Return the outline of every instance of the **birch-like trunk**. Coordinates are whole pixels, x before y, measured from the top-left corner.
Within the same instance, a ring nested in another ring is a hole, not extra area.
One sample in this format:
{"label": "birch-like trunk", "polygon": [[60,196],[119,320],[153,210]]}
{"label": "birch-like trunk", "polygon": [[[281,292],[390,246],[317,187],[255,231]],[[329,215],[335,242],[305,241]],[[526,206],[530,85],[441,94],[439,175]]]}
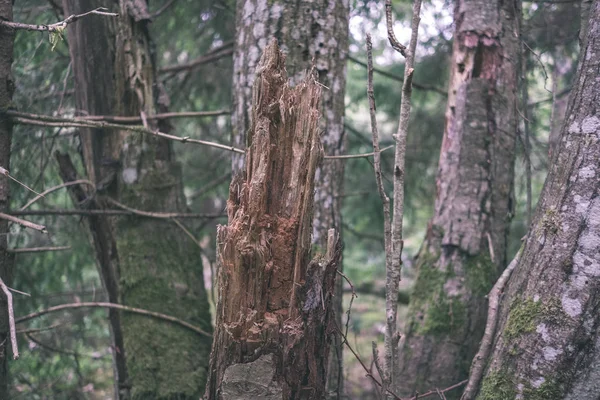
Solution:
{"label": "birch-like trunk", "polygon": [[494,343],[494,350],[477,399],[511,399],[554,399],[585,400],[598,399],[600,376],[600,315],[597,308],[600,303],[600,178],[600,117],[598,107],[600,97],[600,1],[595,0],[591,6],[587,38],[581,51],[580,60],[559,142],[558,152],[554,158],[521,259],[514,272],[505,293],[500,315],[498,334]]}
{"label": "birch-like trunk", "polygon": [[[416,260],[418,275],[410,302],[408,318],[400,345],[400,370],[398,381],[404,395],[450,386],[466,378],[485,326],[486,296],[506,262],[506,240],[513,207],[513,169],[515,154],[516,126],[516,85],[519,55],[518,30],[519,7],[516,1],[460,0],[455,3],[455,30],[446,121],[438,173],[435,213],[429,225],[426,238]],[[449,392],[447,399],[458,395]]]}
{"label": "birch-like trunk", "polygon": [[[173,221],[133,217],[120,218],[97,216],[88,220],[100,273],[110,301],[168,314],[196,325],[207,331],[211,330],[208,301],[204,286],[199,249]],[[77,14],[102,6],[119,13],[119,18],[101,18],[93,16],[68,26],[69,45],[75,80],[77,109],[90,115],[149,116],[166,110],[168,100],[156,80],[154,58],[148,33],[149,16],[145,1],[133,0],[64,0],[66,14]],[[116,380],[116,397],[139,399],[197,399],[203,391],[207,373],[210,339],[165,322],[141,316],[110,311],[109,317],[115,348]],[[81,147],[88,177],[96,184],[96,193],[86,196],[101,207],[110,205],[102,196],[108,196],[132,208],[158,212],[179,212],[187,210],[182,188],[180,167],[172,158],[172,150],[168,141],[149,135],[109,129],[101,130],[80,129]],[[166,122],[148,119],[149,128],[166,131],[170,128]]]}
{"label": "birch-like trunk", "polygon": [[[286,57],[286,66],[291,85],[295,85],[302,81],[314,62],[319,81],[326,87],[322,92],[321,140],[326,155],[339,155],[345,153],[346,145],[344,126],[344,104],[346,65],[348,46],[349,0],[305,0],[301,1],[281,0],[237,0],[236,45],[234,56],[234,75],[233,79],[234,105],[232,117],[235,145],[239,148],[246,148],[246,135],[251,123],[252,86],[258,61],[261,53],[272,38],[277,39]],[[328,230],[332,228],[341,233],[341,195],[343,191],[344,160],[327,160],[317,167],[315,182],[315,197],[313,227],[313,242],[319,251],[324,252],[327,245]],[[330,394],[335,398],[343,394],[338,392],[343,386],[343,376],[340,372],[342,349],[341,342],[336,335],[329,368],[328,383]],[[338,279],[335,301],[338,325],[341,325],[342,307],[342,281]],[[244,170],[244,155],[234,154],[233,164],[234,175]]]}
{"label": "birch-like trunk", "polygon": [[214,342],[211,355],[210,374],[205,397],[210,400],[251,399],[324,399],[325,385],[329,345],[328,337],[334,330],[332,306],[335,273],[341,249],[330,240],[331,254],[310,259],[315,173],[322,151],[319,134],[321,87],[310,74],[290,89],[285,69],[285,59],[274,40],[266,49],[257,68],[252,107],[252,122],[249,131],[245,173],[236,177],[231,184],[227,211],[230,223],[218,228],[219,297]]}
{"label": "birch-like trunk", "polygon": [[[14,30],[0,26],[0,166],[9,170],[12,130],[12,122],[1,112],[11,106],[12,97],[15,86],[13,80],[11,70],[13,59]],[[11,353],[10,348],[8,315],[6,298],[4,294],[0,294],[0,398],[8,399],[9,378],[8,371],[8,359]],[[12,281],[14,256],[7,252],[8,221],[0,219],[0,277],[9,287]],[[9,207],[9,178],[0,174],[0,212],[6,213]],[[12,0],[0,0],[0,18],[12,22]]]}

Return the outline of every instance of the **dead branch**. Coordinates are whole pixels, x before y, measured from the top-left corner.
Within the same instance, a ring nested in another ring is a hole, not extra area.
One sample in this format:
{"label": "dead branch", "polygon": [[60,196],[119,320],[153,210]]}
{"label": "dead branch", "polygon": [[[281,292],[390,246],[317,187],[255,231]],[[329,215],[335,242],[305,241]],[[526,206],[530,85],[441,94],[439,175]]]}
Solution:
{"label": "dead branch", "polygon": [[386,20],[388,39],[393,49],[401,53],[406,59],[407,57],[406,46],[402,45],[397,39],[394,32],[393,27],[393,19],[392,14],[393,10],[392,7],[391,0],[386,0],[385,8]]}
{"label": "dead branch", "polygon": [[[373,88],[373,71],[372,48],[371,36],[368,33],[366,39],[367,47],[368,73],[367,90],[369,105],[373,147],[374,149],[374,170],[379,194],[383,204],[384,222],[384,241],[386,268],[387,273],[392,270],[392,236],[390,210],[390,201],[385,191],[383,183],[383,177],[381,169],[381,161],[379,145],[379,139],[376,115],[376,107]],[[393,364],[389,363],[386,351],[386,360],[388,367],[385,371],[380,371],[384,392],[386,392],[391,382],[391,371],[390,366]],[[374,361],[379,372],[378,359],[374,357]],[[386,290],[386,303],[388,298]]]}
{"label": "dead branch", "polygon": [[[391,268],[386,271],[386,315],[387,319],[385,339],[385,348],[386,370],[391,383],[391,388],[396,392],[398,388],[398,383],[395,376],[397,372],[398,354],[397,346],[399,339],[397,331],[397,296],[401,275],[403,239],[404,185],[406,148],[406,141],[411,108],[412,83],[414,68],[414,62],[420,17],[421,0],[415,0],[413,4],[413,12],[411,28],[411,37],[408,50],[402,54],[406,57],[398,129],[395,135],[396,145],[394,171],[392,227],[391,236]],[[386,0],[386,16],[388,20],[388,29],[389,41],[396,50],[402,52],[402,47],[398,48],[399,44],[394,35],[391,17],[391,0]]]}
{"label": "dead branch", "polygon": [[185,137],[180,137],[158,131],[154,131],[143,126],[118,124],[101,121],[95,121],[83,119],[78,117],[72,118],[64,118],[18,112],[13,110],[9,110],[4,112],[12,118],[13,122],[23,124],[51,127],[80,127],[96,129],[114,129],[138,132],[153,135],[167,139],[184,143],[193,143],[208,146],[239,153],[246,154],[243,150],[234,147],[207,141]]}
{"label": "dead branch", "polygon": [[498,319],[499,300],[505,286],[513,271],[519,262],[523,249],[523,245],[514,258],[502,274],[488,295],[489,303],[487,320],[484,334],[482,338],[479,350],[472,362],[468,383],[460,400],[470,400],[474,399],[479,389],[479,384],[484,372],[485,367],[491,350],[496,330]]}
{"label": "dead branch", "polygon": [[13,359],[16,360],[19,358],[18,343],[17,343],[15,323],[13,303],[12,294],[9,289],[0,277],[0,286],[5,295],[7,300],[7,304],[9,321],[9,325],[10,337],[13,354]]}
{"label": "dead branch", "polygon": [[10,175],[8,170],[2,167],[0,167],[0,174],[7,176],[7,177],[16,182],[20,185],[39,196],[40,196],[44,197],[38,193],[25,184],[18,180],[14,177]]}
{"label": "dead branch", "polygon": [[[192,118],[213,117],[232,114],[229,110],[217,110],[213,111],[198,111],[176,112],[169,112],[146,116],[146,120],[159,120],[181,118]],[[79,116],[77,119],[93,121],[101,121],[119,123],[133,123],[142,122],[141,116],[126,116],[96,115],[91,116]]]}
{"label": "dead branch", "polygon": [[61,184],[50,188],[43,192],[44,193],[39,194],[24,205],[20,210],[22,211],[26,209],[41,198],[48,194],[65,187],[77,184],[87,184],[95,189],[95,185],[89,180],[82,179],[78,180]]}
{"label": "dead branch", "polygon": [[119,304],[103,302],[83,302],[81,303],[76,303],[64,304],[52,307],[17,318],[15,322],[20,323],[43,316],[43,315],[67,309],[88,308],[111,308],[155,318],[165,320],[177,324],[204,336],[212,337],[212,335],[198,327],[187,322],[169,315],[142,309],[127,306]]}
{"label": "dead branch", "polygon": [[70,250],[72,246],[56,246],[54,247],[41,247],[23,248],[19,248],[7,249],[7,252],[12,253],[18,254],[27,253],[46,252],[59,251]]}
{"label": "dead branch", "polygon": [[[413,81],[413,87],[417,89],[435,92],[447,98],[447,91],[441,88],[432,85],[428,85],[419,83]],[[373,72],[391,79],[401,83],[404,81],[403,77],[394,74],[378,68],[373,68]],[[352,56],[348,56],[348,60],[358,65],[368,68],[368,64]]]}
{"label": "dead branch", "polygon": [[9,211],[11,215],[17,216],[38,215],[57,215],[68,216],[91,215],[101,215],[124,216],[128,216],[135,215],[152,218],[180,218],[203,219],[211,219],[225,217],[228,215],[224,214],[180,213],[150,213],[142,214],[126,210],[104,209],[57,209],[47,210],[44,209],[40,210],[26,210],[22,211],[18,210],[13,211]]}
{"label": "dead branch", "polygon": [[61,33],[64,31],[68,24],[72,23],[88,15],[96,15],[116,17],[119,14],[108,12],[108,8],[99,7],[95,9],[82,14],[71,15],[64,20],[50,25],[41,25],[27,24],[16,22],[8,21],[0,19],[0,25],[14,29],[33,31],[44,31]]}
{"label": "dead branch", "polygon": [[189,62],[185,63],[168,66],[160,68],[159,71],[161,73],[176,73],[181,71],[192,70],[200,66],[208,63],[225,57],[233,54],[233,41],[228,41],[221,46],[212,50],[212,51]]}
{"label": "dead branch", "polygon": [[[193,143],[217,148],[242,154],[246,151],[235,147],[188,137],[180,137],[149,129],[143,126],[137,125],[129,125],[113,123],[102,120],[93,120],[94,116],[68,118],[18,112],[12,110],[8,110],[4,112],[10,116],[15,123],[51,127],[80,127],[96,129],[114,129],[125,130],[144,133],[153,135],[167,139],[184,143]],[[340,159],[361,158],[370,157],[374,153],[359,154],[334,156],[325,156],[324,159]],[[141,120],[141,117],[131,117],[137,119]],[[114,118],[129,118],[127,117],[111,117]],[[382,151],[387,150],[387,148],[380,150]]]}
{"label": "dead branch", "polygon": [[40,231],[42,233],[48,233],[45,226],[33,223],[32,222],[21,219],[14,216],[3,213],[0,213],[0,219],[4,219],[18,224],[28,228]]}

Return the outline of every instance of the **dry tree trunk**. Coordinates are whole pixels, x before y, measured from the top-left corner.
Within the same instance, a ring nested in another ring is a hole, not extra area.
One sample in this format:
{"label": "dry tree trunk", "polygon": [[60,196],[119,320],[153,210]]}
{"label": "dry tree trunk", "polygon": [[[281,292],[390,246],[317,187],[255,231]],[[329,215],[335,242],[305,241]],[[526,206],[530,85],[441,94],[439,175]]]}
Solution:
{"label": "dry tree trunk", "polygon": [[[0,166],[9,170],[10,155],[12,134],[12,122],[1,112],[11,106],[14,84],[11,71],[13,56],[14,30],[0,26]],[[9,353],[9,329],[6,297],[0,293],[0,399],[8,398],[8,368],[7,361]],[[7,245],[8,221],[0,219],[0,278],[9,286],[12,279],[12,271],[14,256],[7,252]],[[0,212],[7,212],[9,205],[9,178],[0,174]],[[5,20],[12,21],[12,0],[0,0],[0,18]]]}
{"label": "dry tree trunk", "polygon": [[311,231],[315,171],[322,155],[319,133],[321,87],[310,74],[293,88],[288,87],[285,59],[274,40],[265,50],[257,69],[252,108],[252,124],[249,132],[245,174],[234,179],[231,185],[228,206],[229,224],[218,229],[218,252],[220,297],[206,395],[207,399],[320,399],[325,397],[325,382],[329,344],[326,338],[335,329],[331,304],[336,268],[340,255],[340,246],[331,242],[329,257],[310,259]]}
{"label": "dry tree trunk", "polygon": [[457,1],[455,5],[455,34],[446,120],[437,181],[438,189],[434,214],[417,260],[418,276],[411,296],[409,314],[401,344],[399,381],[405,394],[447,387],[466,378],[485,326],[486,296],[505,265],[507,235],[512,213],[512,196],[516,133],[516,84],[519,55],[518,32],[519,7],[515,1]]}
{"label": "dry tree trunk", "polygon": [[[272,37],[276,38],[286,56],[286,67],[292,86],[302,81],[313,63],[319,80],[326,88],[322,93],[321,141],[326,155],[331,156],[344,154],[347,146],[344,128],[344,102],[348,45],[349,1],[331,0],[237,0],[236,41],[233,82],[234,102],[232,117],[234,132],[234,141],[239,148],[245,148],[247,132],[250,126],[250,113],[255,69],[261,52]],[[332,228],[341,233],[341,213],[345,160],[328,160],[317,167],[316,176],[313,227],[313,243],[319,251],[326,251],[328,229]],[[340,398],[343,386],[341,337],[335,335],[328,375],[328,391],[333,398]],[[338,324],[342,322],[342,279],[337,279],[335,305]],[[234,154],[232,163],[234,174],[244,169],[244,155]]]}

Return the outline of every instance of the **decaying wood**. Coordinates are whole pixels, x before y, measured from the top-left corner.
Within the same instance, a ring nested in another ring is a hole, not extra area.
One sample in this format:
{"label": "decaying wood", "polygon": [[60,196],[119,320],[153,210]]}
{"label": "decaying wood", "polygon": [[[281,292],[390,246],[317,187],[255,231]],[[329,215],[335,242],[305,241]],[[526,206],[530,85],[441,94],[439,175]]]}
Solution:
{"label": "decaying wood", "polygon": [[310,261],[311,230],[315,171],[322,155],[319,133],[321,87],[311,74],[292,89],[288,85],[284,57],[274,40],[265,50],[257,70],[253,95],[252,124],[249,131],[245,173],[232,181],[228,206],[229,225],[218,228],[218,251],[220,300],[217,309],[217,320],[206,394],[207,399],[318,399],[324,397],[329,334],[333,332],[331,304],[336,267],[342,251],[337,245],[330,260],[320,255]]}

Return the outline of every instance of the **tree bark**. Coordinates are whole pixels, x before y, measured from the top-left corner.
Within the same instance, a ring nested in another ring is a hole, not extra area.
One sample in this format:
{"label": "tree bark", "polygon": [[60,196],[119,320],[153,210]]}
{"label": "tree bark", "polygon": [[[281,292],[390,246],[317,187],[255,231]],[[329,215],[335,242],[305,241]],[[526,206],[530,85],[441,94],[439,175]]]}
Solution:
{"label": "tree bark", "polygon": [[234,178],[231,185],[228,206],[229,225],[218,228],[218,251],[220,300],[217,309],[217,320],[206,399],[322,399],[325,395],[325,380],[329,347],[328,337],[334,329],[332,306],[335,272],[340,255],[339,245],[327,256],[318,256],[310,260],[310,246],[315,171],[320,160],[322,149],[319,138],[319,127],[321,87],[310,74],[293,88],[289,88],[285,67],[285,58],[274,40],[265,50],[257,69],[252,108],[252,122],[249,132],[245,175]]}
{"label": "tree bark", "polygon": [[[320,82],[327,88],[322,93],[322,103],[321,139],[326,155],[339,155],[345,153],[347,142],[344,129],[344,100],[346,80],[346,65],[348,46],[349,2],[345,0],[305,0],[301,1],[281,0],[237,0],[236,47],[234,55],[234,76],[233,80],[234,102],[232,117],[235,145],[240,148],[246,148],[246,135],[251,123],[252,85],[259,56],[270,39],[275,37],[286,55],[286,66],[292,87],[302,81],[313,62]],[[341,215],[344,169],[344,160],[328,160],[317,168],[316,177],[313,228],[313,243],[319,251],[325,251],[329,228],[341,232]],[[342,363],[342,347],[340,338],[336,336],[328,373],[329,391],[337,399],[343,386],[341,369]],[[337,279],[335,306],[338,324],[341,325],[342,307],[342,281]],[[244,155],[233,154],[233,170],[235,175],[244,170]]]}
{"label": "tree bark", "polygon": [[[0,166],[10,171],[10,157],[12,134],[12,122],[2,112],[11,107],[12,97],[15,87],[11,71],[13,59],[14,30],[0,26]],[[8,363],[9,353],[9,328],[6,296],[0,293],[0,398],[9,398],[8,392],[9,386]],[[7,285],[11,284],[13,273],[13,266],[14,256],[7,252],[8,221],[0,219],[0,277]],[[6,213],[9,207],[9,178],[0,174],[0,212]],[[0,0],[0,18],[5,20],[12,21],[12,0]]]}
{"label": "tree bark", "polygon": [[[199,248],[186,237],[184,232],[172,222],[138,217],[119,218],[96,216],[88,220],[101,276],[110,301],[168,314],[199,326],[206,331],[211,331],[208,301],[203,280]],[[125,0],[63,0],[66,14],[76,14],[102,6],[119,13],[117,18],[91,16],[84,21],[69,25],[68,38],[75,79],[77,109],[92,115],[144,116],[166,111],[168,100],[156,79],[153,51],[147,28],[149,17],[145,1]],[[197,399],[204,389],[210,341],[179,327],[134,315],[110,311],[109,316],[115,349],[117,398],[147,399]],[[123,131],[81,129],[80,134],[84,162],[88,176],[96,185],[96,193],[87,192],[83,205],[91,201],[101,207],[106,204],[102,196],[109,196],[133,208],[149,211],[186,211],[182,187],[180,166],[172,159],[171,143],[160,138]],[[166,121],[155,121],[148,119],[148,128],[169,131]]]}
{"label": "tree bark", "polygon": [[600,392],[600,337],[599,333],[600,275],[600,205],[598,172],[600,155],[600,118],[598,111],[600,92],[600,2],[595,0],[591,6],[587,38],[582,49],[577,73],[560,139],[560,146],[545,183],[534,220],[521,259],[511,278],[501,310],[499,329],[494,344],[494,350],[479,393],[478,399],[597,399]]}
{"label": "tree bark", "polygon": [[450,386],[467,377],[471,360],[476,352],[485,326],[486,296],[506,263],[506,244],[513,203],[513,174],[516,134],[516,86],[519,55],[518,22],[520,9],[516,1],[460,0],[455,3],[455,30],[446,121],[439,165],[435,213],[429,225],[426,238],[417,257],[418,276],[411,296],[405,332],[400,343],[400,371],[398,379],[405,395]]}

